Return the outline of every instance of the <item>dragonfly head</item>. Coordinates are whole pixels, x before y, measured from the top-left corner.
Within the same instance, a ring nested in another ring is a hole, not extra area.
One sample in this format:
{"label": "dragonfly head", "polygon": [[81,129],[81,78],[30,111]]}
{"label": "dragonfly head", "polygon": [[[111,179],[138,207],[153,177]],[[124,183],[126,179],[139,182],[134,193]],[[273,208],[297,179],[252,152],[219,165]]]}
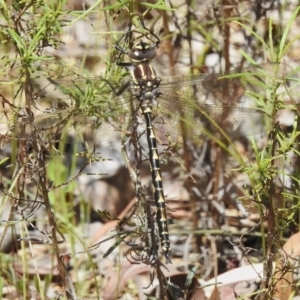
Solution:
{"label": "dragonfly head", "polygon": [[129,58],[134,62],[138,63],[143,62],[151,61],[155,58],[156,54],[154,48],[156,45],[157,44],[150,46],[149,44],[142,41],[141,41],[137,43],[133,46],[133,47],[128,53]]}

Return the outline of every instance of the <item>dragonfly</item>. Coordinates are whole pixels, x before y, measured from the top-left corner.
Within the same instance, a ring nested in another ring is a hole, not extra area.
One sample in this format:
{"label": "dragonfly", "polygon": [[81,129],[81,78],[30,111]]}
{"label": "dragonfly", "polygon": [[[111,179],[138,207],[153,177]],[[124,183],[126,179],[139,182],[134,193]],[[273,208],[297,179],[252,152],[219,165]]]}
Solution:
{"label": "dragonfly", "polygon": [[47,98],[55,102],[56,109],[47,111],[41,116],[34,117],[28,116],[16,123],[13,129],[17,137],[26,138],[36,130],[54,135],[62,131],[65,136],[71,135],[79,140],[90,139],[96,143],[111,139],[131,132],[130,125],[137,116],[144,120],[145,132],[147,139],[153,189],[153,196],[156,207],[156,220],[158,228],[161,247],[167,263],[172,263],[166,206],[155,128],[159,128],[166,133],[181,134],[183,130],[189,137],[194,139],[202,136],[215,139],[229,139],[258,134],[265,130],[263,119],[267,116],[265,112],[258,108],[239,106],[246,99],[260,97],[258,93],[272,86],[281,84],[284,80],[286,73],[286,68],[285,64],[270,63],[254,66],[241,70],[218,74],[196,75],[183,75],[163,80],[156,73],[152,65],[160,40],[152,31],[155,42],[141,39],[129,49],[123,48],[117,42],[115,49],[128,58],[128,62],[119,62],[118,65],[127,68],[131,78],[124,83],[123,78],[105,79],[101,77],[87,77],[75,74],[69,76],[41,78],[37,76],[32,82],[32,86],[36,91],[31,98],[33,102]]}

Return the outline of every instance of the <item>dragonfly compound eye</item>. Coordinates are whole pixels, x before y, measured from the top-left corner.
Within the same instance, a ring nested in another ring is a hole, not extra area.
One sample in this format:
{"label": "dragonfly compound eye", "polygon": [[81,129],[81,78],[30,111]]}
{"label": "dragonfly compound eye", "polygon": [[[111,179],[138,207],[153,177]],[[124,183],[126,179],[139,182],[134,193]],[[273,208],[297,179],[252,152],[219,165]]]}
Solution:
{"label": "dragonfly compound eye", "polygon": [[148,44],[143,42],[138,42],[140,43],[135,44],[133,48],[128,52],[128,55],[131,60],[135,62],[150,61],[154,59],[156,55],[156,53],[154,49]]}
{"label": "dragonfly compound eye", "polygon": [[145,60],[146,60],[145,55],[146,54],[142,51],[138,49],[137,49],[133,48],[135,49],[130,50],[128,54],[129,57],[132,61],[137,62],[141,62]]}
{"label": "dragonfly compound eye", "polygon": [[144,55],[146,60],[149,61],[153,60],[155,58],[156,54],[155,50],[153,48],[149,48],[145,54]]}

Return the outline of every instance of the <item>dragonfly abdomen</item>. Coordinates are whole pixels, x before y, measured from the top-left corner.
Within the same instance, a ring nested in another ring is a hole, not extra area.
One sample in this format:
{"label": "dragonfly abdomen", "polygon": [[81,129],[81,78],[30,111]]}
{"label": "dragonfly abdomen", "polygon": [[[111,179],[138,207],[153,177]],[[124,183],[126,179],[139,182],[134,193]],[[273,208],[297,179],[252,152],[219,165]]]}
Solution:
{"label": "dragonfly abdomen", "polygon": [[153,189],[155,204],[157,209],[156,216],[159,232],[161,244],[162,249],[166,259],[166,263],[171,263],[171,252],[167,221],[165,199],[163,189],[162,177],[161,173],[160,168],[159,158],[157,148],[156,137],[154,131],[152,127],[151,114],[151,110],[149,107],[142,112],[145,118],[147,129],[147,138],[149,150],[149,158],[150,162],[152,179]]}

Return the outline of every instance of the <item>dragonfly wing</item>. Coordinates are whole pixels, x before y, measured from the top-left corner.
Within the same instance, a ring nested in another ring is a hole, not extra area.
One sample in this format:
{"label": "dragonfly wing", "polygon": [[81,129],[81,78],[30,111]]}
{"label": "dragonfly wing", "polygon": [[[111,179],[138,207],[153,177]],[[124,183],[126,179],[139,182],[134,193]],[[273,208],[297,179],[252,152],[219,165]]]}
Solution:
{"label": "dragonfly wing", "polygon": [[195,133],[201,133],[208,137],[214,139],[231,138],[260,134],[265,131],[264,119],[269,117],[266,113],[258,109],[247,107],[241,107],[241,103],[253,103],[247,91],[252,91],[252,96],[261,91],[268,88],[271,81],[283,84],[286,65],[276,64],[267,64],[259,67],[251,67],[239,73],[235,71],[224,74],[196,75],[176,77],[171,81],[164,81],[160,87],[161,95],[158,101],[158,111],[157,126],[162,127],[165,131],[176,132],[179,127],[191,132],[191,136]]}
{"label": "dragonfly wing", "polygon": [[[42,115],[31,117],[20,117],[17,122],[12,128],[17,138],[28,138],[35,132],[45,135],[48,139],[57,140],[58,135],[64,139],[79,141],[88,141],[96,143],[111,140],[125,133],[130,116],[136,105],[131,97],[129,92],[125,91],[123,97],[118,97],[113,93],[112,86],[100,77],[92,78],[72,74],[70,75],[57,78],[53,77],[43,78],[39,77],[32,79],[32,85],[34,92],[32,97],[36,103],[46,102],[51,103],[51,109],[46,110]],[[113,81],[115,87],[117,81]]]}
{"label": "dragonfly wing", "polygon": [[[95,111],[94,116],[86,115],[83,111],[72,108],[71,109],[59,110],[53,110],[50,112],[34,117],[23,117],[11,128],[17,139],[27,139],[31,137],[35,134],[41,135],[48,140],[55,141],[61,139],[69,143],[73,141],[82,142],[86,141],[98,144],[102,141],[107,141],[116,138],[125,133],[126,129],[126,115],[120,113],[117,117],[106,114],[103,115]],[[113,112],[112,107],[110,112]]]}
{"label": "dragonfly wing", "polygon": [[[266,113],[258,109],[210,104],[200,104],[190,105],[186,103],[182,107],[175,110],[174,106],[170,107],[168,101],[167,108],[163,107],[164,113],[158,116],[154,122],[155,126],[160,128],[166,132],[180,134],[184,129],[186,134],[193,138],[200,135],[206,138],[215,139],[239,138],[245,136],[252,136],[264,133],[266,129],[264,123],[264,119],[269,117]],[[161,102],[161,107],[167,103],[165,102]]]}

